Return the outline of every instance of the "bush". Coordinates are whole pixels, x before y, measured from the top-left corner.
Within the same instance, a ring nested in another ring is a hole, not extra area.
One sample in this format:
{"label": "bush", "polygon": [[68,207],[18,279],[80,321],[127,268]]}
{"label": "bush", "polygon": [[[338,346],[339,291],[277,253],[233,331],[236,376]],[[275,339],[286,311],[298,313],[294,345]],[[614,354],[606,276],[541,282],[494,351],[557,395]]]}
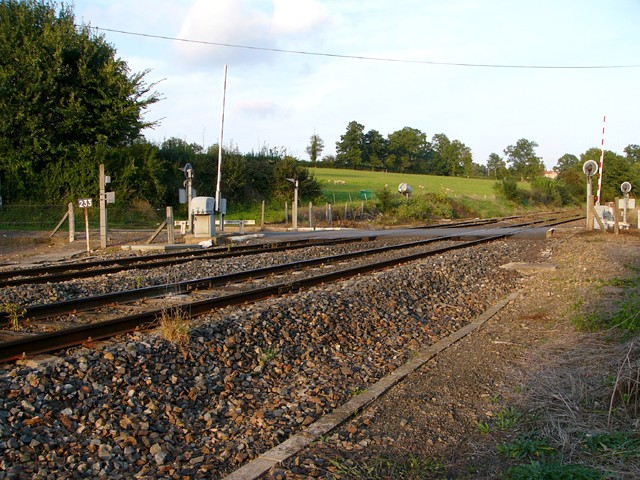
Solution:
{"label": "bush", "polygon": [[377,191],[376,194],[377,201],[376,205],[380,212],[385,213],[389,212],[394,206],[394,196],[386,185],[383,189]]}
{"label": "bush", "polygon": [[544,205],[559,206],[563,204],[561,195],[558,186],[554,180],[544,177],[537,177],[531,181],[531,200],[535,203]]}
{"label": "bush", "polygon": [[436,218],[452,218],[454,210],[449,200],[445,195],[432,193],[413,196],[406,201],[400,204],[397,209],[397,215],[402,218],[418,220],[426,220]]}

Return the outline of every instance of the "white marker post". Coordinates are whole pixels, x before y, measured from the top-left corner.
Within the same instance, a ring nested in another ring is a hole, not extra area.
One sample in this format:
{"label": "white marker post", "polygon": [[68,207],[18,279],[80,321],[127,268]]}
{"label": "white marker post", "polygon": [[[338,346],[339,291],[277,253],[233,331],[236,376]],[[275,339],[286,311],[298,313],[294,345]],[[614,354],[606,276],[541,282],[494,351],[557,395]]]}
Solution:
{"label": "white marker post", "polygon": [[83,208],[84,210],[85,225],[86,239],[87,252],[90,252],[90,242],[89,229],[88,212],[88,208],[92,207],[92,198],[83,198],[78,200],[78,204],[79,208]]}
{"label": "white marker post", "polygon": [[221,171],[223,148],[224,117],[225,112],[226,92],[227,70],[227,65],[224,65],[223,87],[222,100],[222,107],[220,133],[218,159],[217,174],[216,188],[215,207],[216,211],[221,212],[220,219],[220,230],[224,232],[224,224],[223,215],[221,208]]}

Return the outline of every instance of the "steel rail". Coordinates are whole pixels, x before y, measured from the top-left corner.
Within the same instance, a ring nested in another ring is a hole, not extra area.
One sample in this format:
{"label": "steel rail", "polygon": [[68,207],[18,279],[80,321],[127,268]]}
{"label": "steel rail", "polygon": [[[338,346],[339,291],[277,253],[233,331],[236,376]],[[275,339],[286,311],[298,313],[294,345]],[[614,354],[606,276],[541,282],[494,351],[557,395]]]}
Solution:
{"label": "steel rail", "polygon": [[[300,260],[283,264],[204,278],[188,280],[171,284],[156,285],[135,289],[109,293],[65,301],[34,305],[26,308],[22,320],[39,320],[86,310],[116,303],[124,303],[145,298],[157,297],[169,294],[184,294],[196,289],[209,288],[252,278],[263,278],[270,275],[323,264],[333,263],[345,260],[383,253],[395,250],[410,248],[444,240],[458,240],[459,234],[450,234],[424,240],[419,240],[390,246],[386,246],[305,260]],[[9,314],[5,312],[0,312],[0,327],[10,324]],[[575,221],[573,217],[566,221]],[[553,223],[558,219],[552,219]],[[537,219],[535,223],[541,222]]]}
{"label": "steel rail", "polygon": [[[169,294],[183,294],[197,289],[213,287],[248,279],[263,278],[270,275],[319,265],[339,262],[345,260],[373,255],[401,249],[405,249],[445,240],[453,239],[454,235],[445,236],[387,246],[304,260],[299,260],[287,263],[198,279],[187,280],[170,284],[157,285],[58,302],[33,305],[25,309],[22,320],[39,320],[90,309],[115,303],[123,303],[146,298],[163,296]],[[4,326],[10,323],[9,315],[5,312],[0,312],[0,326]]]}
{"label": "steel rail", "polygon": [[[58,302],[33,305],[26,308],[21,318],[25,320],[39,320],[78,312],[116,303],[123,303],[148,298],[163,296],[169,294],[182,294],[202,288],[209,288],[248,279],[263,278],[270,275],[310,267],[321,264],[328,264],[350,259],[383,253],[395,250],[410,248],[446,240],[458,240],[459,234],[452,234],[429,239],[416,241],[335,255],[321,257],[305,260],[300,260],[283,264],[204,278],[188,280],[171,284],[157,285],[122,291]],[[9,314],[5,312],[0,312],[0,327],[8,325],[10,321]],[[571,218],[565,221],[573,221],[577,219]]]}
{"label": "steel rail", "polygon": [[[219,249],[213,252],[209,250],[198,252],[179,252],[185,255],[167,254],[172,257],[163,261],[161,256],[153,256],[109,260],[73,265],[60,265],[52,266],[48,271],[46,267],[13,271],[4,280],[0,280],[0,287],[15,286],[28,284],[51,283],[120,272],[125,270],[159,268],[197,260],[211,260],[265,253],[271,253],[284,250],[300,249],[315,246],[321,246],[374,240],[378,236],[366,236],[355,238],[344,238],[321,241],[310,239],[247,246],[243,246]],[[40,271],[46,274],[35,276],[26,276],[34,271]],[[150,263],[143,263],[153,257],[161,259]],[[61,271],[62,273],[46,275],[49,271],[54,272]],[[114,266],[100,269],[101,264]]]}
{"label": "steel rail", "polygon": [[[191,317],[198,316],[225,307],[238,305],[295,292],[325,283],[337,281],[419,259],[496,240],[513,235],[507,232],[429,251],[411,254],[405,257],[396,258],[327,273],[291,282],[287,282],[194,302],[181,306],[181,310]],[[30,336],[0,344],[0,362],[8,362],[29,356],[58,350],[139,330],[152,328],[156,326],[163,312],[162,308],[141,313],[54,332]]]}

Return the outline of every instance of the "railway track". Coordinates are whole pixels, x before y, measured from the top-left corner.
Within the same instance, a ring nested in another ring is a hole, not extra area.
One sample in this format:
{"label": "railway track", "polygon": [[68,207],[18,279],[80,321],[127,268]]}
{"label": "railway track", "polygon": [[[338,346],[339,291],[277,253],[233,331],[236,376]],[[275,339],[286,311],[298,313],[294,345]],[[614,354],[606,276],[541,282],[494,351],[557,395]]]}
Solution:
{"label": "railway track", "polygon": [[[376,239],[378,235],[367,235],[362,237],[348,237],[325,240],[307,239],[234,246],[227,246],[150,255],[143,255],[88,261],[77,261],[31,268],[0,270],[0,288],[12,286],[43,283],[56,283],[78,278],[84,278],[115,273],[122,271],[140,269],[163,268],[195,260],[215,260],[260,254],[307,248],[311,246],[327,246],[372,241]],[[512,217],[462,221],[413,227],[421,230],[439,228],[469,228],[489,225],[520,226],[507,223],[522,217],[513,215]]]}
{"label": "railway track", "polygon": [[[180,282],[170,287],[166,285],[146,288],[78,300],[74,302],[62,302],[28,307],[25,318],[43,318],[114,303],[135,300],[170,293],[183,293],[202,288],[210,288],[244,280],[259,278],[284,272],[289,272],[329,263],[342,262],[356,258],[370,256],[395,250],[408,249],[450,239],[454,236],[446,236],[431,239],[349,253],[337,256],[324,257],[221,276]],[[197,316],[219,308],[253,302],[270,297],[294,292],[321,284],[333,282],[357,275],[391,267],[399,264],[461,248],[465,248],[511,236],[514,232],[497,234],[480,239],[413,253],[319,274],[312,274],[307,277],[273,284],[265,287],[251,288],[243,291],[190,302],[180,308],[191,316]],[[164,310],[155,308],[144,312],[54,332],[21,338],[0,344],[0,361],[5,362],[36,354],[60,349],[137,330],[155,327]],[[573,221],[581,217],[555,218],[522,223],[517,226],[523,229],[532,224],[550,226]],[[0,321],[9,322],[7,314]]]}
{"label": "railway track", "polygon": [[47,266],[0,272],[0,288],[12,286],[43,283],[55,283],[80,278],[86,278],[115,273],[127,270],[162,268],[168,267],[195,260],[220,260],[228,258],[306,248],[310,246],[328,246],[347,243],[354,243],[375,240],[375,236],[355,238],[342,238],[323,241],[311,240],[304,240],[243,246],[220,247],[211,249],[111,259],[105,260]]}

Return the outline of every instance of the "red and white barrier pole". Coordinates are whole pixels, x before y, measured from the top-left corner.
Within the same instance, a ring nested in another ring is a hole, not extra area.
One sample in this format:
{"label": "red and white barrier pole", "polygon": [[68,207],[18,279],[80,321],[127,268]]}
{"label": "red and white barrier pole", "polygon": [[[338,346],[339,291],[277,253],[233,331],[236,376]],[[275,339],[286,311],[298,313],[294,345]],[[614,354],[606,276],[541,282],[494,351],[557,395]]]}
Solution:
{"label": "red and white barrier pole", "polygon": [[595,204],[599,206],[601,201],[602,183],[603,170],[604,154],[605,132],[606,115],[604,115],[603,120],[602,134],[601,143],[601,149],[599,170],[598,187],[596,199]]}

